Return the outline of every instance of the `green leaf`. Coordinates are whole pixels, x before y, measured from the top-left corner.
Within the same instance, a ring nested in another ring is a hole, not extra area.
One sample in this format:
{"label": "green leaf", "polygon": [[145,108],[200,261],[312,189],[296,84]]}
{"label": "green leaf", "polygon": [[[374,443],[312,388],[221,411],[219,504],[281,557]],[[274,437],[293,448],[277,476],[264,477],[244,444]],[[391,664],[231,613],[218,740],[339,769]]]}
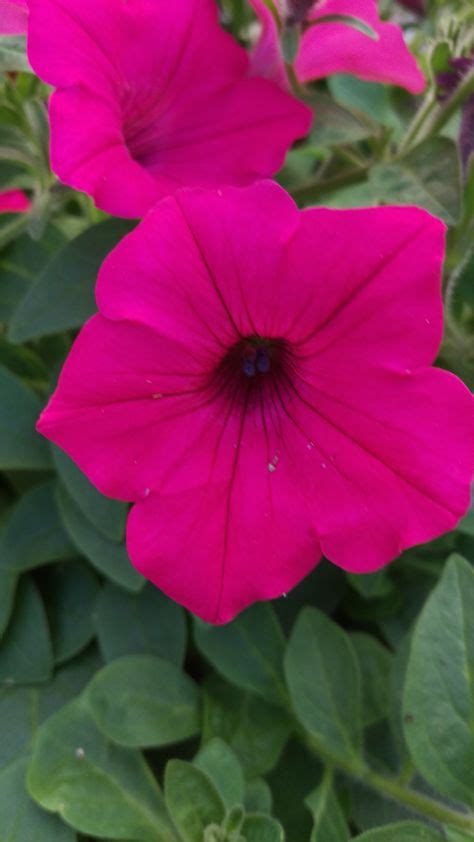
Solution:
{"label": "green leaf", "polygon": [[387,679],[391,670],[393,657],[387,648],[382,645],[379,641],[370,635],[363,633],[353,633],[350,638],[358,659],[362,681],[362,710],[364,727],[379,721],[388,715],[390,702],[390,688]]}
{"label": "green leaf", "polygon": [[139,654],[156,655],[171,661],[179,666],[183,663],[186,647],[186,639],[187,631],[184,613],[181,607],[169,599],[151,584],[147,583],[139,594],[126,593],[111,583],[106,583],[100,594],[97,604],[95,621],[100,647],[105,660],[109,661],[124,655]]}
{"label": "green leaf", "polygon": [[270,605],[261,603],[253,606],[242,613],[230,624],[223,626],[211,626],[197,620],[194,627],[196,644],[204,656],[219,672],[233,684],[255,692],[273,703],[286,703],[287,696],[283,676],[282,664],[285,640],[276,616]]}
{"label": "green leaf", "polygon": [[354,838],[354,842],[442,842],[443,838],[436,830],[426,825],[416,822],[402,822],[370,830]]}
{"label": "green leaf", "polygon": [[0,568],[15,573],[19,573],[42,565],[46,563],[76,556],[77,552],[64,529],[58,512],[55,495],[55,483],[48,482],[37,486],[25,493],[13,509],[0,534]]}
{"label": "green leaf", "polygon": [[394,162],[376,164],[370,169],[369,179],[374,198],[384,204],[418,205],[439,217],[449,224],[455,224],[460,214],[460,173],[458,156],[455,144],[447,138],[437,137],[419,145],[404,157]]}
{"label": "green leaf", "polygon": [[441,793],[474,806],[474,740],[473,721],[474,697],[474,570],[461,556],[452,556],[448,561],[441,579],[426,602],[414,630],[407,672],[404,696],[404,719],[406,740],[416,766],[426,780]]}
{"label": "green leaf", "polygon": [[0,288],[0,322],[8,322],[32,283],[39,268],[44,266],[64,242],[64,237],[55,226],[49,225],[45,231],[40,241],[33,240],[28,234],[21,235],[3,249],[0,258],[1,283]]}
{"label": "green leaf", "polygon": [[50,842],[74,842],[76,836],[72,828],[68,827],[56,817],[43,811],[32,801],[25,788],[25,780],[28,762],[28,758],[21,758],[0,772],[0,842]]}
{"label": "green leaf", "polygon": [[244,809],[248,812],[271,813],[273,800],[271,790],[265,779],[258,777],[246,783],[244,797]]}
{"label": "green leaf", "polygon": [[49,468],[51,463],[48,448],[45,440],[35,432],[35,425],[41,409],[41,404],[36,395],[4,366],[0,366],[0,468],[4,470],[31,469],[35,470]]}
{"label": "green leaf", "polygon": [[241,830],[244,838],[247,842],[284,842],[285,837],[283,828],[277,820],[269,816],[263,815],[247,815],[244,819]]}
{"label": "green leaf", "polygon": [[46,721],[38,731],[27,779],[28,790],[33,798],[47,810],[58,813],[70,824],[82,833],[120,840],[138,839],[142,842],[176,842],[176,837],[166,812],[160,790],[140,752],[116,747],[107,741],[95,724],[84,700],[80,698],[68,704]]}
{"label": "green leaf", "polygon": [[131,655],[113,661],[102,669],[94,678],[88,690],[88,699],[94,719],[104,734],[118,744],[128,747],[142,747],[160,746],[188,739],[199,731],[199,712],[200,700],[197,685],[175,665],[163,659],[147,655]]}
{"label": "green leaf", "polygon": [[166,805],[183,842],[203,842],[203,835],[206,828],[211,824],[220,825],[224,818],[225,812],[224,804],[219,794],[207,774],[191,764],[181,760],[175,759],[168,762],[165,772],[164,788]]}
{"label": "green leaf", "polygon": [[104,497],[89,481],[85,475],[65,453],[57,447],[53,447],[53,459],[60,478],[73,500],[80,509],[82,513],[94,526],[100,532],[112,540],[119,541],[123,539],[125,524],[128,508],[127,504]]}
{"label": "green leaf", "polygon": [[44,720],[80,693],[100,665],[94,652],[87,652],[58,671],[51,682],[33,687],[0,688],[0,769],[29,751],[37,729]]}
{"label": "green leaf", "polygon": [[0,35],[0,72],[32,72],[26,55],[26,41],[24,36]]}
{"label": "green leaf", "polygon": [[[458,527],[462,532],[466,534],[474,537],[474,510],[472,507],[463,519],[462,519],[458,525]],[[474,302],[474,291],[473,293],[473,304]]]}
{"label": "green leaf", "polygon": [[328,78],[327,83],[333,99],[341,106],[358,115],[363,119],[369,119],[372,123],[377,124],[400,131],[401,127],[400,119],[393,106],[390,88],[383,84],[364,81],[351,75],[341,74],[334,74]]}
{"label": "green leaf", "polygon": [[362,734],[361,693],[360,673],[356,656],[349,638],[341,628],[316,609],[306,608],[300,613],[289,641],[285,657],[285,672],[292,702],[299,720],[321,746],[342,758],[359,759]]}
{"label": "green leaf", "polygon": [[117,584],[129,591],[137,592],[145,585],[145,580],[133,567],[130,561],[124,544],[112,541],[108,539],[94,527],[92,523],[86,518],[65,489],[60,485],[57,495],[57,500],[61,517],[67,532],[79,551],[89,560],[98,571]]}
{"label": "green leaf", "polygon": [[31,684],[48,680],[52,672],[53,662],[50,635],[43,604],[37,589],[31,580],[26,578],[19,586],[14,612],[0,645],[0,682],[7,685],[18,684]]}
{"label": "green leaf", "polygon": [[345,818],[333,789],[332,774],[325,774],[322,783],[306,798],[305,802],[312,814],[314,823],[310,842],[348,842],[350,835],[349,829]]}
{"label": "green leaf", "polygon": [[366,599],[382,598],[388,596],[393,590],[393,584],[390,579],[387,569],[385,568],[370,574],[347,574],[347,578],[351,586],[359,594]]}
{"label": "green leaf", "polygon": [[444,829],[448,842],[472,842],[474,839],[474,830],[472,834],[467,831],[463,831],[446,825]]}
{"label": "green leaf", "polygon": [[235,752],[247,776],[251,778],[265,773],[274,767],[291,730],[291,720],[282,709],[268,703],[260,697],[232,686],[216,675],[212,675],[204,684],[204,703],[202,733],[202,737],[205,742],[213,737],[221,737]]}
{"label": "green leaf", "polygon": [[219,738],[214,738],[202,747],[193,761],[196,766],[208,774],[219,793],[225,805],[229,809],[244,802],[244,776],[238,758],[229,746]]}
{"label": "green leaf", "polygon": [[274,812],[285,828],[288,842],[302,842],[310,839],[312,824],[309,811],[305,810],[303,806],[305,798],[309,795],[317,782],[322,778],[323,770],[322,763],[295,738],[291,738],[288,742],[283,751],[282,755],[276,768],[269,773],[268,780],[272,791],[274,806]]}
{"label": "green leaf", "polygon": [[24,298],[15,313],[10,324],[9,339],[14,342],[22,342],[69,329],[80,327],[96,310],[94,295],[94,286],[100,265],[111,250],[131,229],[131,223],[124,220],[111,219],[93,226],[62,247],[52,259],[40,272],[36,281]]}
{"label": "green leaf", "polygon": [[47,599],[46,605],[51,632],[51,637],[55,663],[60,664],[68,660],[85,648],[94,636],[94,627],[92,614],[99,589],[99,582],[90,567],[80,562],[70,562],[66,565],[57,565],[46,571],[44,580]]}
{"label": "green leaf", "polygon": [[17,576],[9,571],[3,570],[0,566],[0,640],[10,619],[14,604],[14,600],[17,583]]}

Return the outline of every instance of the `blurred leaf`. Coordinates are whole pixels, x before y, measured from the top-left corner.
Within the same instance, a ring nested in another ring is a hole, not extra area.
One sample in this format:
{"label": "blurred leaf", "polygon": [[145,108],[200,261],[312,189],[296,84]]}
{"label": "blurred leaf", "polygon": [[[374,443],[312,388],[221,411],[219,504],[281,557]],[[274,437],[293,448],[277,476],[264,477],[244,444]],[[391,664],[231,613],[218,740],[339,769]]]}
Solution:
{"label": "blurred leaf", "polygon": [[220,825],[224,818],[225,812],[224,804],[219,794],[207,774],[189,763],[174,758],[166,766],[164,788],[166,805],[183,842],[203,842],[205,828],[213,824]]}
{"label": "blurred leaf", "polygon": [[0,366],[0,466],[1,470],[16,469],[44,469],[50,467],[50,458],[46,442],[40,435],[35,432],[35,425],[41,409],[41,404],[36,395],[8,370],[4,366]]}
{"label": "blurred leaf", "polygon": [[385,597],[393,591],[394,587],[386,567],[376,572],[369,574],[347,574],[347,578],[352,588],[357,591],[360,595],[366,599],[380,598]]}
{"label": "blurred leaf", "polygon": [[0,772],[0,842],[45,842],[73,842],[76,838],[74,831],[63,823],[56,817],[43,811],[32,801],[25,788],[25,780],[28,763],[28,758],[21,758]]}
{"label": "blurred leaf", "polygon": [[[474,509],[471,508],[467,515],[464,517],[458,525],[458,529],[470,536],[474,536]],[[473,285],[473,291],[474,289],[474,283]],[[473,279],[474,281],[474,274]]]}
{"label": "blurred leaf", "polygon": [[0,255],[1,282],[0,287],[0,321],[8,322],[16,308],[30,287],[39,268],[49,261],[54,253],[64,242],[64,237],[54,225],[49,225],[45,231],[40,241],[35,241],[27,234],[22,234],[7,246]]}
{"label": "blurred leaf", "polygon": [[285,838],[284,831],[280,823],[273,818],[263,815],[247,815],[244,819],[242,826],[242,833],[246,842],[284,842]]}
{"label": "blurred leaf", "polygon": [[198,687],[190,677],[169,661],[148,655],[131,655],[113,661],[104,667],[94,678],[89,686],[87,696],[92,714],[100,730],[116,743],[128,747],[143,747],[160,746],[188,739],[199,731],[199,716],[200,700]]}
{"label": "blurred leaf", "polygon": [[274,804],[273,811],[285,828],[286,836],[286,842],[302,842],[310,839],[312,824],[309,811],[305,810],[303,805],[306,798],[322,778],[323,770],[322,763],[296,739],[291,739],[287,744],[276,768],[269,773],[268,780],[272,791]]}
{"label": "blurred leaf", "polygon": [[52,259],[40,272],[35,283],[28,292],[15,312],[10,324],[9,337],[12,342],[24,342],[41,336],[79,327],[97,310],[94,295],[94,286],[99,268],[104,259],[121,238],[128,233],[133,225],[125,220],[111,219],[93,226],[62,247]]}
{"label": "blurred leaf", "polygon": [[384,718],[388,715],[390,699],[390,689],[387,677],[390,673],[393,657],[387,648],[382,645],[376,638],[364,633],[352,633],[350,638],[358,659],[362,681],[362,712],[364,726],[370,725]]}
{"label": "blurred leaf", "polygon": [[371,125],[355,116],[351,111],[340,105],[328,96],[321,94],[314,94],[311,99],[311,103],[314,107],[317,118],[311,134],[311,140],[316,145],[324,146],[345,145],[353,143],[366,138],[373,134],[374,129]]}
{"label": "blurred leaf", "polygon": [[14,374],[22,379],[46,382],[49,376],[49,371],[39,356],[33,351],[26,347],[13,345],[0,338],[0,363],[10,370]]}
{"label": "blurred leaf", "polygon": [[7,626],[13,609],[14,599],[17,583],[17,576],[12,572],[5,570],[0,567],[0,641],[4,631]]}
{"label": "blurred leaf", "polygon": [[406,739],[415,764],[426,780],[440,792],[467,804],[474,805],[474,732],[472,727],[474,704],[474,570],[461,556],[451,556],[439,582],[426,602],[414,630],[406,678],[404,697],[404,719]]}
{"label": "blurred leaf", "polygon": [[83,699],[77,699],[65,706],[39,728],[27,779],[28,789],[33,798],[46,809],[60,814],[64,820],[83,833],[121,840],[139,839],[144,842],[176,842],[176,837],[166,812],[160,790],[141,754],[137,751],[119,748],[108,742],[97,728]]}
{"label": "blurred leaf", "polygon": [[401,130],[401,122],[392,104],[390,88],[383,84],[364,81],[351,75],[341,74],[335,74],[326,79],[329,89],[336,103],[352,112],[359,112],[375,123],[397,130]]}
{"label": "blurred leaf", "polygon": [[270,704],[258,696],[238,689],[222,680],[218,675],[212,675],[204,684],[204,705],[202,731],[202,738],[205,742],[213,737],[221,737],[235,752],[248,778],[263,774],[275,766],[281,751],[289,735],[291,727],[290,719],[280,708]]}
{"label": "blurred leaf", "polygon": [[103,534],[96,530],[93,524],[86,518],[65,489],[60,486],[57,495],[57,500],[60,514],[67,532],[81,554],[85,555],[97,570],[114,582],[129,591],[137,592],[144,586],[145,581],[131,564],[124,544],[109,540]]}
{"label": "blurred leaf", "polygon": [[293,706],[299,720],[319,745],[340,757],[360,760],[359,755],[362,738],[362,710],[360,673],[357,658],[349,638],[341,628],[316,609],[306,608],[300,613],[289,641],[285,657],[285,672]]}
{"label": "blurred leaf", "polygon": [[444,829],[448,842],[471,842],[474,838],[474,833],[465,832],[458,829],[446,826]]}
{"label": "blurred leaf", "polygon": [[10,71],[11,72],[27,72],[31,70],[26,54],[26,41],[24,36],[0,35],[0,72]]}
{"label": "blurred leaf", "polygon": [[44,579],[46,603],[55,663],[60,664],[74,656],[84,649],[94,636],[94,629],[92,613],[99,589],[99,582],[90,567],[80,562],[70,562],[66,565],[56,565],[46,571]]}
{"label": "blurred leaf", "polygon": [[244,797],[244,807],[247,812],[271,813],[272,809],[272,793],[270,788],[266,781],[260,776],[246,783]]}
{"label": "blurred leaf", "polygon": [[76,556],[77,552],[65,531],[62,525],[57,508],[55,496],[55,483],[48,482],[37,486],[24,494],[12,510],[0,533],[0,568],[17,573],[40,566],[46,563]]}
{"label": "blurred leaf", "polygon": [[258,603],[240,614],[233,622],[223,626],[212,626],[199,621],[195,622],[194,629],[196,644],[206,659],[226,678],[233,684],[257,693],[273,703],[286,703],[287,696],[283,676],[282,664],[285,641],[282,631],[274,612],[268,603]]}
{"label": "blurred leaf", "polygon": [[37,589],[30,579],[26,578],[20,584],[13,614],[0,645],[0,682],[7,685],[18,684],[32,684],[49,680],[53,665],[50,635],[43,604]]}
{"label": "blurred leaf", "polygon": [[300,610],[308,604],[318,608],[330,615],[340,603],[347,589],[346,576],[342,570],[323,558],[311,573],[285,596],[273,601],[272,604],[285,632],[289,632]]}
{"label": "blurred leaf", "polygon": [[348,842],[350,835],[346,820],[333,790],[331,774],[325,774],[322,782],[305,800],[306,805],[312,814],[314,823],[310,842]]}
{"label": "blurred leaf", "polygon": [[112,540],[119,541],[123,539],[125,524],[128,508],[127,504],[105,497],[92,485],[86,476],[64,452],[58,448],[53,446],[53,460],[61,480],[71,497],[80,509],[82,513],[94,526],[100,532]]}
{"label": "blurred leaf", "polygon": [[151,584],[147,583],[139,594],[126,593],[108,581],[102,589],[97,602],[95,619],[100,648],[106,661],[110,661],[123,655],[140,654],[156,655],[180,666],[183,662],[185,653],[187,632],[184,612],[181,607],[169,599]]}
{"label": "blurred leaf", "polygon": [[29,751],[37,729],[44,720],[81,692],[100,664],[94,652],[89,651],[59,670],[48,684],[43,684],[30,687],[0,688],[0,769]]}
{"label": "blurred leaf", "polygon": [[429,140],[417,146],[405,156],[393,162],[376,164],[370,169],[369,180],[375,198],[384,204],[418,205],[439,217],[449,224],[454,224],[459,218],[461,202],[459,161],[455,144],[447,138],[437,137]]}
{"label": "blurred leaf", "polygon": [[435,829],[423,824],[415,822],[403,822],[394,824],[368,831],[354,838],[354,842],[442,842],[443,838]]}
{"label": "blurred leaf", "polygon": [[220,738],[213,738],[202,747],[194,759],[194,765],[209,775],[209,776],[220,795],[227,809],[230,809],[236,805],[243,804],[244,794],[244,776],[236,754]]}

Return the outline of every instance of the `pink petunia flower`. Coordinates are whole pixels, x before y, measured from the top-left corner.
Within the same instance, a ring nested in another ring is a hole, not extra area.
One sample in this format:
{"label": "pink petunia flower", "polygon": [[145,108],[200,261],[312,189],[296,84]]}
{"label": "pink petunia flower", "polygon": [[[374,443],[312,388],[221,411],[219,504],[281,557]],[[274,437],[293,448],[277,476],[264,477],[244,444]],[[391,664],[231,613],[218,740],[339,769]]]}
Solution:
{"label": "pink petunia flower", "polygon": [[246,52],[219,27],[216,0],[181,0],[177,3],[131,0],[30,0],[29,59],[39,77],[59,89],[52,97],[50,107],[52,168],[63,182],[92,195],[98,207],[113,214],[128,217],[142,216],[158,199],[175,191],[180,186],[246,185],[279,169],[291,144],[310,130],[311,111],[272,82],[248,77],[249,61]]}
{"label": "pink petunia flower", "polygon": [[[288,84],[280,40],[280,28],[286,24],[300,27],[302,35],[294,64],[297,79],[302,83],[339,73],[349,73],[367,81],[385,82],[403,87],[415,94],[419,93],[425,88],[425,80],[414,58],[406,47],[400,28],[394,24],[381,22],[378,14],[376,0],[299,0],[272,0],[276,14],[273,14],[265,0],[249,0],[262,23],[262,33],[253,53],[252,70],[255,75],[273,79],[283,86]],[[358,19],[368,25],[377,36],[376,40],[358,29],[345,23],[337,21],[310,25],[321,18],[333,15],[343,15]]]}
{"label": "pink petunia flower", "polygon": [[472,396],[452,373],[431,367],[443,333],[440,281],[445,225],[421,209],[404,207],[337,211],[318,208],[301,211],[278,185],[265,181],[249,188],[218,191],[183,190],[159,203],[138,227],[117,246],[102,266],[97,285],[98,314],[84,326],[64,367],[56,391],[38,422],[38,431],[67,451],[103,494],[135,502],[128,521],[128,550],[135,566],[167,594],[209,622],[224,623],[253,601],[277,597],[291,588],[316,565],[322,553],[339,566],[354,572],[373,572],[396,557],[404,548],[429,540],[454,527],[468,507],[474,445]]}
{"label": "pink petunia flower", "polygon": [[17,213],[28,212],[31,207],[31,202],[27,195],[23,191],[16,189],[10,189],[12,190],[0,191],[0,213]]}
{"label": "pink petunia flower", "polygon": [[0,34],[11,35],[21,35],[26,34],[28,21],[28,11],[27,0],[0,0]]}

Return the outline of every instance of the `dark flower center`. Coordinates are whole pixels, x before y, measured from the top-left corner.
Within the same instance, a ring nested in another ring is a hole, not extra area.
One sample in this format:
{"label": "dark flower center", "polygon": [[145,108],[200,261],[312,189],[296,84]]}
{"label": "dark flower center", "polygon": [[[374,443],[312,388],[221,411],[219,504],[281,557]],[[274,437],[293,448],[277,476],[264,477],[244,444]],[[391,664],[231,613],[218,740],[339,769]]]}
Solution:
{"label": "dark flower center", "polygon": [[254,335],[241,339],[227,351],[214,372],[213,381],[220,389],[224,388],[235,396],[241,395],[246,399],[252,395],[260,395],[279,380],[287,367],[290,351],[284,339],[270,339]]}

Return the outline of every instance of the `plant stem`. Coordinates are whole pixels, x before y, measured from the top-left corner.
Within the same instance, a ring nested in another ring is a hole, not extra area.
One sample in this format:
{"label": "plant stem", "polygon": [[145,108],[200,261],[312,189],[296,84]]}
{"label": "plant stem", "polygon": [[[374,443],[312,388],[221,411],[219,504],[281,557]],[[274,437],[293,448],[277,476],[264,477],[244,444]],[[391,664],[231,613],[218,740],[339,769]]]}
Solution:
{"label": "plant stem", "polygon": [[387,777],[369,769],[365,763],[358,758],[342,758],[335,755],[322,746],[309,734],[300,732],[300,736],[307,748],[325,764],[335,768],[357,781],[373,789],[380,794],[387,797],[429,819],[442,824],[448,824],[463,830],[474,831],[474,813],[461,813],[437,801],[430,797],[418,792],[396,779]]}
{"label": "plant stem", "polygon": [[414,120],[399,148],[398,152],[406,154],[412,147],[437,134],[469,96],[474,94],[474,66],[463,78],[451,96],[444,103],[436,103],[434,93],[429,94]]}

